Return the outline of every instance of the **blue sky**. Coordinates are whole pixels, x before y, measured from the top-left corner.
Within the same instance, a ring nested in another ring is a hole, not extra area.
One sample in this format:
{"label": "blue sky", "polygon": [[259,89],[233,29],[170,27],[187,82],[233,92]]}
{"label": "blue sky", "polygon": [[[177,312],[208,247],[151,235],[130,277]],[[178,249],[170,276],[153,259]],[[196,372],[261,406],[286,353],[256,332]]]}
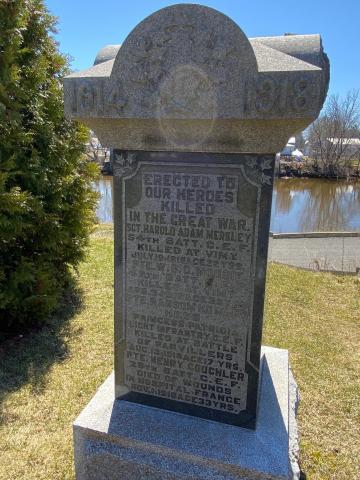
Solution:
{"label": "blue sky", "polygon": [[[231,17],[249,37],[273,35],[281,35],[287,32],[302,34],[318,33],[322,35],[324,46],[331,63],[331,72],[330,93],[345,94],[349,89],[360,89],[360,0],[344,0],[340,1],[330,0],[208,0],[200,3],[193,0],[185,3],[199,3],[215,8]],[[49,9],[59,20],[57,38],[60,44],[60,50],[73,58],[72,68],[78,70],[84,69],[92,65],[97,52],[104,45],[121,43],[135,26],[148,15],[163,7],[181,2],[168,0],[106,0],[89,2],[89,0],[45,0]]]}

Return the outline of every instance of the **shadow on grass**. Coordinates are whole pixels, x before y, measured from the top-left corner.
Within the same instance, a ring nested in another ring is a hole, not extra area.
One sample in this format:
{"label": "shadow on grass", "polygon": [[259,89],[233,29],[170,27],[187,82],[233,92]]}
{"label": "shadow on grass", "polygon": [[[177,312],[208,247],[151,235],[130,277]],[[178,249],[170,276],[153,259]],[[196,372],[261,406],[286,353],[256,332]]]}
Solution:
{"label": "shadow on grass", "polygon": [[[54,363],[58,363],[64,360],[68,354],[68,348],[67,344],[70,337],[70,327],[69,322],[76,313],[80,312],[83,306],[83,291],[73,282],[64,295],[61,307],[41,328],[31,330],[25,334],[17,336],[0,344],[0,404],[11,393],[19,389],[25,384],[29,384],[34,393],[41,393],[45,387],[45,375]],[[80,333],[71,329],[71,337]],[[3,417],[0,411],[0,422]]]}

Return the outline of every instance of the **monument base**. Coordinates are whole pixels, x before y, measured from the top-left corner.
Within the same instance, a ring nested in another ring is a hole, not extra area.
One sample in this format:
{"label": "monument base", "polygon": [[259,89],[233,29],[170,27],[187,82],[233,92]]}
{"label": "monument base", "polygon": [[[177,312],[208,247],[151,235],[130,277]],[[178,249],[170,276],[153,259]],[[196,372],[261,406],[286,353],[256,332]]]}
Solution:
{"label": "monument base", "polygon": [[263,346],[261,360],[261,379],[256,430],[250,430],[115,399],[113,374],[109,376],[74,423],[74,448],[76,475],[77,480],[213,480],[254,480],[297,479],[301,476],[298,464],[298,440],[296,414],[299,397],[296,383],[290,371],[287,351]]}

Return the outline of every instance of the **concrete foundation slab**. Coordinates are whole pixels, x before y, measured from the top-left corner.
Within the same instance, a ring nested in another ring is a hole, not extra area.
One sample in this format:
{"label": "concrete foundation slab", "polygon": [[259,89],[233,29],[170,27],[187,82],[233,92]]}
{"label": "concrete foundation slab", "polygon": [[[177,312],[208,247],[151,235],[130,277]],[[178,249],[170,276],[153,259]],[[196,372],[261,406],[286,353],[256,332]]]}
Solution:
{"label": "concrete foundation slab", "polygon": [[290,371],[287,351],[263,346],[261,361],[261,380],[258,417],[256,430],[250,430],[115,399],[113,375],[110,375],[74,423],[74,441],[76,476],[77,480],[141,480],[180,480],[184,479],[219,480],[299,479],[296,415],[298,392],[296,384]]}

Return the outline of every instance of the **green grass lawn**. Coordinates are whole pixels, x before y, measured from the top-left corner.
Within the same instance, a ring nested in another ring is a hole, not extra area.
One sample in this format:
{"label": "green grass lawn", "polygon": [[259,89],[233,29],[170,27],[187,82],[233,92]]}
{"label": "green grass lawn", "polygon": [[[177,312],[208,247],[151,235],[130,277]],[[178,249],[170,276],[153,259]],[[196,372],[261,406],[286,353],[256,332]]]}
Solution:
{"label": "green grass lawn", "polygon": [[[71,424],[112,369],[113,339],[113,245],[110,227],[103,226],[93,235],[88,261],[80,267],[79,293],[68,298],[61,314],[42,330],[7,342],[0,347],[0,391],[1,413],[0,448],[1,454],[0,479],[53,480],[73,479],[72,434]],[[299,416],[301,436],[301,467],[307,479],[355,480],[360,478],[359,359],[360,282],[358,278],[308,272],[271,264],[268,274],[264,339],[263,343],[289,349],[292,367],[301,391],[302,400]]]}

